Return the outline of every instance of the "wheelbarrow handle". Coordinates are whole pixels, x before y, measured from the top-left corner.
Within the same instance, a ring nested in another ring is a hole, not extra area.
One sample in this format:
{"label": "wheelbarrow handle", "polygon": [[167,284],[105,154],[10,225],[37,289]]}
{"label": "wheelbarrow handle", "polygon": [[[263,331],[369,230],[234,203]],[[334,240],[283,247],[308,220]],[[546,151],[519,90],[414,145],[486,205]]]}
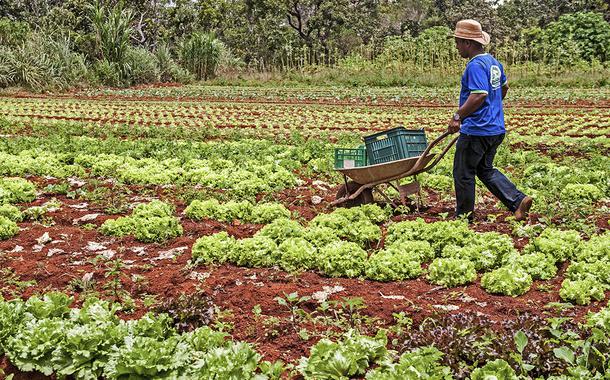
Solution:
{"label": "wheelbarrow handle", "polygon": [[[449,135],[452,134],[448,131],[445,131],[428,145],[428,146],[421,155],[413,167],[418,168],[420,167],[421,163],[433,148]],[[438,163],[456,141],[457,137],[442,151],[442,153],[435,158],[432,163],[426,166],[425,168],[413,170],[413,173],[409,174],[415,174],[415,172],[420,173],[426,171],[430,169]]]}

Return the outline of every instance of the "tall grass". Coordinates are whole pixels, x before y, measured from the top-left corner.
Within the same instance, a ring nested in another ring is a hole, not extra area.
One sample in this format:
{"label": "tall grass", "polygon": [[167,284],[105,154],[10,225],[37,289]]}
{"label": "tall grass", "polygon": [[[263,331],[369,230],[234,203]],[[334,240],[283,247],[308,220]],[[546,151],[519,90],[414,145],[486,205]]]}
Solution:
{"label": "tall grass", "polygon": [[223,47],[221,42],[216,38],[214,34],[196,32],[187,40],[183,42],[180,51],[180,57],[182,65],[193,74],[197,80],[206,80],[213,77],[220,60],[221,54]]}

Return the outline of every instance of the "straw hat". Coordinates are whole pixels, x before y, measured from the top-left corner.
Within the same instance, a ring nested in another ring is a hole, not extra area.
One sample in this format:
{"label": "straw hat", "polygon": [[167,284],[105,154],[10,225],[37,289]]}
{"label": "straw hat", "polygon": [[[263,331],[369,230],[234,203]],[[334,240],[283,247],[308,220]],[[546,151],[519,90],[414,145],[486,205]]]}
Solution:
{"label": "straw hat", "polygon": [[455,30],[453,36],[458,38],[465,39],[473,40],[485,45],[489,44],[490,40],[489,34],[482,30],[481,24],[478,21],[470,19],[466,19],[457,22]]}

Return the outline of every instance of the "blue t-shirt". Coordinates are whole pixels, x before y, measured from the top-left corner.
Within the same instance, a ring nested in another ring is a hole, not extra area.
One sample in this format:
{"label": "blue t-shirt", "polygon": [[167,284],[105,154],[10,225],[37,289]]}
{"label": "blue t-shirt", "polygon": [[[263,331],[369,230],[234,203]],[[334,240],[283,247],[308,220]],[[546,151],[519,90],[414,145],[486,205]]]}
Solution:
{"label": "blue t-shirt", "polygon": [[504,115],[502,104],[502,88],[507,82],[503,67],[492,55],[485,53],[473,57],[468,63],[462,77],[459,103],[460,107],[464,104],[471,93],[486,93],[487,95],[482,105],[474,112],[462,120],[460,132],[466,134],[480,136],[493,136],[505,133]]}

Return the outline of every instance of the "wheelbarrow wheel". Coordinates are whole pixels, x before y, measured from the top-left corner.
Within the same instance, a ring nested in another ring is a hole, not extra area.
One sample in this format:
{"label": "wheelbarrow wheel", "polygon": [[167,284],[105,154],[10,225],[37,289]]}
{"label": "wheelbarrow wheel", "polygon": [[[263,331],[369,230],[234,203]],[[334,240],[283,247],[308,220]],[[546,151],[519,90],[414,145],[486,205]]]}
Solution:
{"label": "wheelbarrow wheel", "polygon": [[[347,201],[340,204],[340,206],[345,207],[354,207],[366,204],[374,203],[374,199],[372,189],[369,188],[364,190],[355,198]],[[336,197],[337,200],[343,198],[348,194],[352,194],[358,190],[362,185],[353,181],[348,181],[346,186],[345,184],[341,185],[337,192]]]}

